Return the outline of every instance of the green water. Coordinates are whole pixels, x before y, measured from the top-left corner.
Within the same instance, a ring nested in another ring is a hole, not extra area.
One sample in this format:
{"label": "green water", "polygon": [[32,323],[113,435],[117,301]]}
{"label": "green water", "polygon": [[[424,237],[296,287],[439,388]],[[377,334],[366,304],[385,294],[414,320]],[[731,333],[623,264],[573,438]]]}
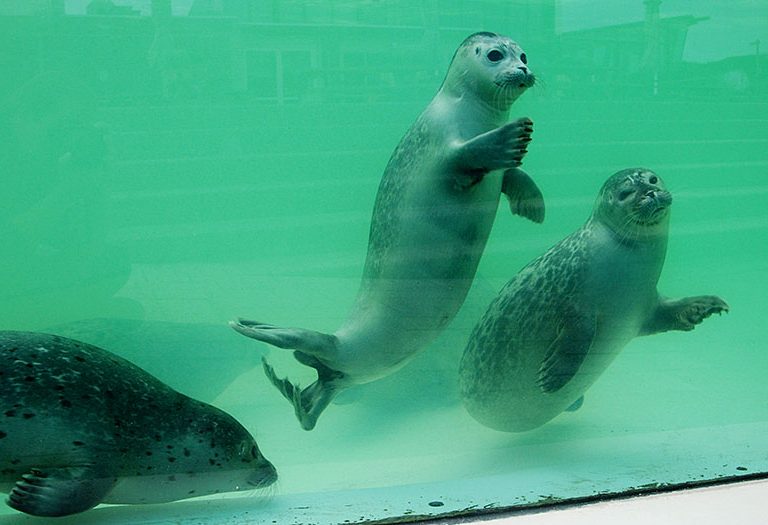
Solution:
{"label": "green water", "polygon": [[[768,362],[765,339],[768,209],[768,70],[768,5],[752,2],[666,0],[655,2],[517,1],[174,1],[0,0],[0,329],[55,331],[124,355],[179,390],[227,410],[251,430],[281,476],[269,499],[252,497],[184,502],[161,506],[100,508],[74,519],[78,523],[200,522],[337,523],[507,507],[768,472]],[[548,219],[538,226],[500,208],[472,290],[458,317],[435,343],[399,373],[351,392],[330,406],[313,432],[301,431],[287,402],[265,380],[259,359],[266,354],[279,371],[307,385],[313,375],[286,352],[239,336],[226,323],[238,316],[332,332],[344,320],[355,296],[365,255],[370,215],[381,174],[396,143],[437,90],[456,47],[467,35],[480,30],[498,31],[520,42],[539,81],[513,105],[510,117],[529,116],[536,125],[524,166],[544,192]],[[669,297],[716,293],[731,304],[729,315],[708,319],[692,333],[668,333],[632,341],[588,393],[583,408],[524,435],[502,434],[482,427],[465,413],[458,399],[456,369],[470,330],[498,289],[525,264],[586,221],[598,188],[613,171],[643,165],[661,174],[675,197],[668,256],[659,287]]]}

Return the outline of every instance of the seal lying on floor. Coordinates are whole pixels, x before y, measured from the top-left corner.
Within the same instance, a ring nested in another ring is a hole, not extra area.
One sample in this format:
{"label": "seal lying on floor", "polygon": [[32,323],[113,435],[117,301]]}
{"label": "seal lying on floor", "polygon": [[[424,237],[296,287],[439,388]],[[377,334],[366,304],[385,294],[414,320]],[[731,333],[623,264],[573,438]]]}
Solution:
{"label": "seal lying on floor", "polygon": [[1,331],[0,336],[0,491],[9,493],[7,503],[15,509],[38,516],[63,516],[87,510],[100,503],[160,503],[215,493],[245,490],[268,486],[276,480],[276,472],[271,463],[262,456],[254,439],[235,419],[218,409],[180,394],[129,362],[100,348],[63,337],[38,333]]}
{"label": "seal lying on floor", "polygon": [[511,432],[527,431],[540,426],[565,410],[578,408],[586,391],[630,340],[637,336],[673,330],[691,330],[710,315],[728,310],[728,305],[717,296],[701,296],[672,300],[658,294],[657,284],[664,262],[668,237],[671,196],[658,176],[649,169],[625,169],[610,177],[599,193],[592,215],[585,225],[525,267],[505,285],[473,330],[460,364],[460,394],[469,413],[481,423],[494,429]]}
{"label": "seal lying on floor", "polygon": [[455,316],[469,290],[492,226],[501,193],[507,194],[512,212],[541,223],[545,210],[539,189],[519,167],[531,141],[532,123],[527,117],[507,123],[509,106],[535,81],[522,48],[508,38],[492,33],[479,33],[469,36],[456,51],[441,89],[398,144],[384,173],[374,206],[364,273],[355,304],[343,325],[333,335],[297,328],[284,328],[242,319],[230,324],[243,335],[294,351],[296,360],[317,370],[318,380],[303,391],[286,379],[279,379],[265,360],[265,370],[270,380],[293,405],[302,427],[309,431],[337,392],[353,384],[365,383],[384,377],[404,366],[415,354],[432,342]]}

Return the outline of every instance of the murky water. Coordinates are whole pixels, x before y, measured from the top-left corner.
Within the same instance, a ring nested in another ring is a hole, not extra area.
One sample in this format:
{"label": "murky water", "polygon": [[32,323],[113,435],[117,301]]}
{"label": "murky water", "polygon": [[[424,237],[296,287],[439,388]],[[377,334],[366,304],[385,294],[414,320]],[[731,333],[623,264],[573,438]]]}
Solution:
{"label": "murky water", "polygon": [[[0,329],[49,331],[86,341],[126,357],[180,391],[229,411],[252,432],[281,475],[270,500],[233,499],[224,510],[249,509],[251,523],[295,522],[333,523],[407,515],[432,515],[488,506],[500,507],[767,472],[765,437],[768,426],[765,337],[768,207],[768,60],[760,46],[768,40],[768,9],[759,3],[648,1],[617,10],[611,2],[364,2],[128,1],[0,2],[0,197]],[[513,106],[509,117],[530,116],[536,127],[524,166],[545,194],[547,218],[541,226],[511,215],[503,202],[465,306],[439,339],[402,370],[382,380],[345,392],[327,409],[314,431],[301,431],[289,405],[265,379],[259,359],[266,354],[279,373],[309,385],[314,373],[292,360],[290,353],[238,335],[226,323],[237,316],[332,333],[344,320],[355,297],[365,257],[371,211],[382,171],[398,140],[437,91],[457,45],[478,30],[497,31],[519,41],[538,80]],[[457,395],[457,367],[470,330],[498,289],[522,266],[586,221],[598,190],[610,173],[631,166],[647,166],[662,176],[674,196],[669,251],[658,289],[670,297],[713,294],[727,299],[731,313],[707,320],[692,333],[674,332],[633,340],[587,394],[584,407],[519,436],[487,430],[466,414]],[[172,514],[193,518],[221,513],[221,500],[155,506],[97,509],[89,514],[132,524]]]}

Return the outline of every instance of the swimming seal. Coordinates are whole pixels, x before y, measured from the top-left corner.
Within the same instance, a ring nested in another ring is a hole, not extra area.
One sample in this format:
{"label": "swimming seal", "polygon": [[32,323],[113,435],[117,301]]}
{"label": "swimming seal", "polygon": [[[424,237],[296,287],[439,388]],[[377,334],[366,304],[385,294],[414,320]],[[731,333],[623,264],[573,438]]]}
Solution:
{"label": "swimming seal", "polygon": [[63,516],[87,510],[100,503],[158,503],[221,492],[248,490],[269,485],[276,479],[276,470],[262,455],[254,439],[236,420],[219,409],[180,394],[129,362],[100,348],[59,336],[37,333],[2,331],[0,337],[0,490],[9,493],[7,503],[13,508],[36,516]]}
{"label": "swimming seal", "polygon": [[396,371],[436,338],[457,313],[470,287],[493,223],[501,193],[507,195],[512,212],[540,223],[545,216],[541,193],[530,177],[519,168],[531,139],[532,121],[523,118],[507,123],[509,107],[534,81],[524,51],[509,38],[491,33],[477,33],[467,38],[456,51],[440,90],[400,141],[392,155],[381,180],[372,215],[367,256],[359,292],[348,318],[333,335],[297,328],[281,328],[260,322],[241,319],[230,324],[241,334],[285,349],[293,349],[296,360],[317,370],[318,380],[304,390],[284,379],[278,379],[269,363],[263,362],[268,378],[292,404],[303,428],[309,431],[337,392],[351,385],[373,381]]}
{"label": "swimming seal", "polygon": [[482,424],[501,431],[519,432],[537,428],[565,410],[578,408],[586,391],[633,337],[673,330],[691,330],[711,314],[729,311],[728,305],[719,297],[707,296],[667,299],[657,293],[657,284],[664,262],[668,237],[671,197],[660,177],[648,169],[636,168],[620,171],[609,178],[600,191],[592,214],[586,224],[525,267],[504,286],[473,330],[460,363],[460,394],[469,413]]}

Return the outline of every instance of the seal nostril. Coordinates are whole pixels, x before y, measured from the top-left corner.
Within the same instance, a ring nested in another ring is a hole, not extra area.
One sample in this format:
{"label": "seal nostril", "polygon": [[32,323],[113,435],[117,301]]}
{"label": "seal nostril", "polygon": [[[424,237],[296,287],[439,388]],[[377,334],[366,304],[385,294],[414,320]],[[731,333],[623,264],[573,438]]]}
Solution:
{"label": "seal nostril", "polygon": [[528,74],[528,68],[524,66],[518,66],[518,69],[522,71],[523,73]]}

